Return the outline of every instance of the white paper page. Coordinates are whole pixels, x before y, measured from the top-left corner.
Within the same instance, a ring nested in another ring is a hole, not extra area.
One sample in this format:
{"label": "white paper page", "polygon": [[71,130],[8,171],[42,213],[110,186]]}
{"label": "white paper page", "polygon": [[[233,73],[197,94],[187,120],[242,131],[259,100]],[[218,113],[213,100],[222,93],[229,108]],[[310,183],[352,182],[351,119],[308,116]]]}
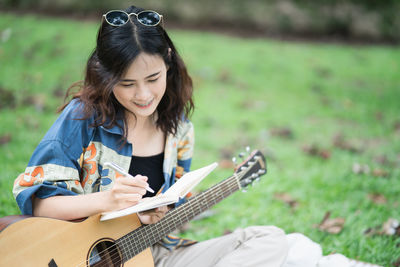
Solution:
{"label": "white paper page", "polygon": [[202,168],[189,172],[185,174],[174,184],[165,192],[164,191],[164,195],[173,196],[178,196],[182,198],[194,188],[198,183],[218,166],[218,163],[215,162],[211,164]]}
{"label": "white paper page", "polygon": [[145,198],[143,199],[137,204],[128,208],[116,211],[109,212],[105,213],[102,214],[100,221],[103,221],[131,214],[136,213],[147,210],[175,203],[179,201],[179,197],[171,196],[166,196],[162,194],[157,196],[149,198]]}

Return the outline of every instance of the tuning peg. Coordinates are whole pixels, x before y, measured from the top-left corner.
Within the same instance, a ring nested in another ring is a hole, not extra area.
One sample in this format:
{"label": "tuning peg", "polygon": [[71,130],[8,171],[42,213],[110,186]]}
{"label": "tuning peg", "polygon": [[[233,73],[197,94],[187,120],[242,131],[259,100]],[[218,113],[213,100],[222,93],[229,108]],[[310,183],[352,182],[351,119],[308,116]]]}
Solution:
{"label": "tuning peg", "polygon": [[245,170],[246,169],[248,168],[244,166],[242,166],[238,169],[241,171]]}
{"label": "tuning peg", "polygon": [[234,157],[233,156],[232,161],[234,164],[235,166],[237,163],[237,159],[238,158]]}
{"label": "tuning peg", "polygon": [[241,152],[238,154],[239,158],[243,159],[245,156],[249,156],[250,154],[250,148],[251,147],[247,146],[246,145],[245,152]]}
{"label": "tuning peg", "polygon": [[262,175],[266,173],[267,172],[263,169],[259,169],[261,170],[258,170],[257,174],[258,172],[258,175]]}
{"label": "tuning peg", "polygon": [[260,181],[260,176],[258,174],[254,176],[254,182],[256,183]]}

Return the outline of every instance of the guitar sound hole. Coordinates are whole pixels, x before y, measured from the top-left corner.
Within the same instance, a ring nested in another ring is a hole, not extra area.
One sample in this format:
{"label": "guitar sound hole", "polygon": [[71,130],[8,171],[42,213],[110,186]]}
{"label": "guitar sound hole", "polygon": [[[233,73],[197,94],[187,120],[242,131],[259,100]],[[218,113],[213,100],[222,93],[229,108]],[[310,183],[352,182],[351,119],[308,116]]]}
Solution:
{"label": "guitar sound hole", "polygon": [[87,264],[88,267],[96,267],[107,266],[118,267],[123,265],[122,260],[121,254],[118,247],[113,240],[107,239],[102,239],[95,243],[91,248],[88,255]]}

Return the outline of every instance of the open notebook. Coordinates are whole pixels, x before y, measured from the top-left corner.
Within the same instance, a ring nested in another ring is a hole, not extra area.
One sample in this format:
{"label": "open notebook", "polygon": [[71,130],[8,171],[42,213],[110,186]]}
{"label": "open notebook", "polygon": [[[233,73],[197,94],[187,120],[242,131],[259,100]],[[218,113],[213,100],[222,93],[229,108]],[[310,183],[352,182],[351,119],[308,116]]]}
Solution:
{"label": "open notebook", "polygon": [[215,162],[214,163],[199,169],[189,172],[185,174],[174,184],[165,192],[158,195],[150,198],[146,198],[142,199],[139,203],[135,205],[121,210],[103,213],[100,220],[103,221],[147,210],[153,209],[158,207],[167,205],[175,203],[179,201],[179,199],[183,198],[204,178],[219,165]]}

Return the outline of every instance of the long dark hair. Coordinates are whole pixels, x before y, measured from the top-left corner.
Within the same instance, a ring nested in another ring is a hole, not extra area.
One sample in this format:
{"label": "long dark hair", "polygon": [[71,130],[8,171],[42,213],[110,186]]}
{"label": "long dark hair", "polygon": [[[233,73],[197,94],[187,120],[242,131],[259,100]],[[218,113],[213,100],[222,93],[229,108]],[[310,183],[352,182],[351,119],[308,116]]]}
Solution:
{"label": "long dark hair", "polygon": [[[70,87],[67,93],[67,97],[72,94],[72,89],[78,87],[79,91],[73,95],[72,99],[78,98],[83,104],[83,120],[95,116],[93,127],[101,126],[110,128],[116,125],[124,129],[124,136],[128,135],[125,117],[122,118],[126,127],[123,127],[117,123],[123,113],[124,107],[118,102],[113,93],[113,89],[130,65],[137,57],[141,53],[161,56],[168,67],[166,91],[157,108],[158,118],[155,124],[165,133],[176,133],[179,122],[183,117],[189,117],[194,109],[194,104],[192,98],[192,80],[188,73],[185,65],[168,35],[161,25],[153,26],[145,26],[139,23],[135,17],[131,15],[131,21],[120,27],[111,26],[104,19],[97,34],[97,45],[88,59],[84,81],[76,83]],[[144,9],[132,6],[125,10],[128,13],[138,13]],[[69,102],[59,108],[59,112],[63,110]]]}

